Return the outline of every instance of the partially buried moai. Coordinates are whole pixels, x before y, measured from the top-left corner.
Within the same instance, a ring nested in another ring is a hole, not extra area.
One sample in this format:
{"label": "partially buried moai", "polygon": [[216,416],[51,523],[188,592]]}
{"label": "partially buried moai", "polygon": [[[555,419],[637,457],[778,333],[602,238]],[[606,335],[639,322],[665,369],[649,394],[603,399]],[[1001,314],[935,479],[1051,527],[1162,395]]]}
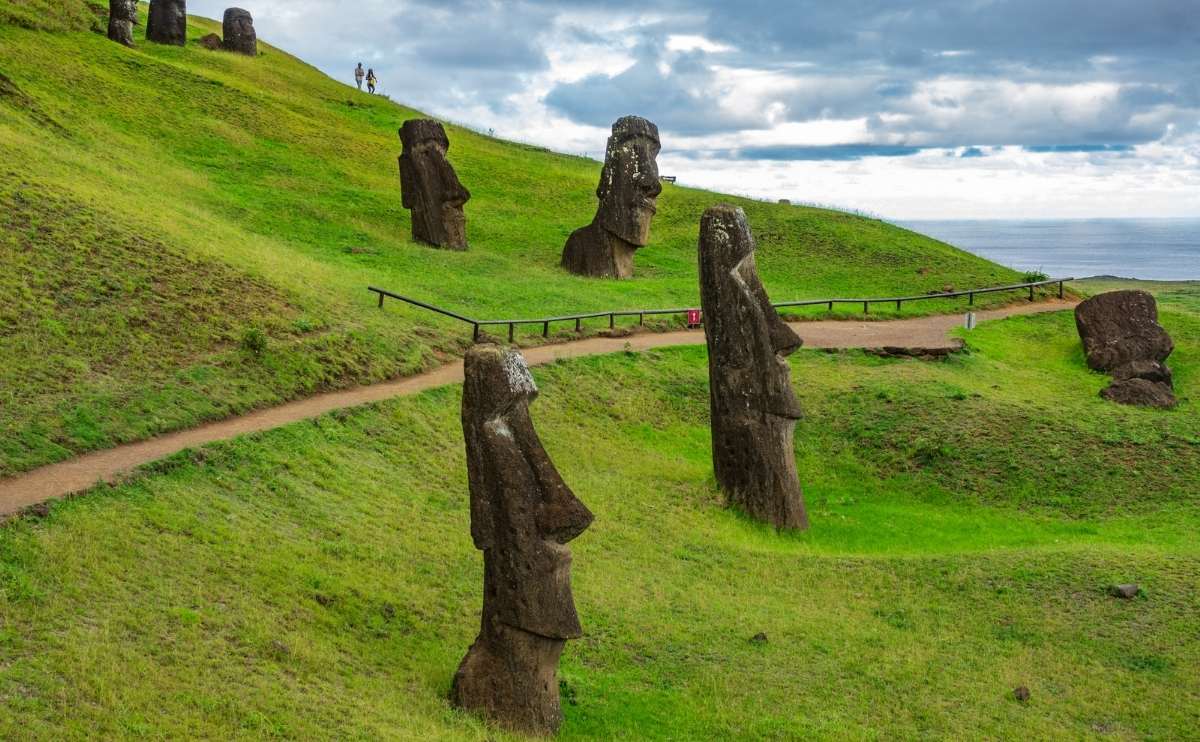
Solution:
{"label": "partially buried moai", "polygon": [[133,33],[133,28],[137,23],[137,0],[110,0],[110,9],[107,36],[110,40],[117,42],[129,47],[134,46]]}
{"label": "partially buried moai", "polygon": [[626,116],[614,123],[607,145],[605,160],[597,190],[599,206],[593,222],[569,235],[562,257],[562,267],[575,274],[597,277],[632,278],[635,251],[648,243],[651,223],[656,212],[656,200],[662,190],[656,159],[661,147],[658,129],[651,121],[635,116]]}
{"label": "partially buried moai", "polygon": [[1075,310],[1076,326],[1082,342],[1087,364],[1090,368],[1110,374],[1115,381],[1100,392],[1103,398],[1122,404],[1167,408],[1177,405],[1173,390],[1172,372],[1165,362],[1175,349],[1171,337],[1159,323],[1156,301],[1152,294],[1139,290],[1120,290],[1096,295],[1080,303]]}
{"label": "partially buried moai", "polygon": [[402,145],[402,153],[399,159],[403,207],[411,210],[413,239],[435,246],[456,250],[467,250],[466,224],[463,206],[470,198],[470,193],[462,184],[446,157],[449,141],[443,126],[436,121],[425,119],[412,119],[404,122],[399,132]]}
{"label": "partially buried moai", "polygon": [[469,482],[471,534],[476,547],[484,552],[484,591],[480,633],[455,673],[450,697],[455,706],[479,713],[505,727],[531,734],[552,734],[562,722],[556,666],[566,641],[582,635],[570,585],[571,552],[566,545],[590,525],[594,517],[564,483],[542,445],[530,419],[529,405],[538,392],[524,359],[517,351],[492,345],[476,345],[466,355],[462,416]]}
{"label": "partially buried moai", "polygon": [[222,45],[225,50],[252,56],[257,56],[257,39],[252,17],[248,11],[238,8],[230,8],[225,11],[223,19],[223,40]]}
{"label": "partially buried moai", "polygon": [[742,209],[722,204],[706,210],[701,221],[699,255],[701,297],[709,363],[712,448],[716,481],[731,505],[780,529],[806,529],[808,522],[795,464],[793,441],[794,426],[802,414],[790,382],[790,371],[786,358],[803,344],[794,331],[777,315],[758,276],[754,257],[755,243]]}
{"label": "partially buried moai", "polygon": [[151,0],[146,29],[146,36],[149,41],[156,43],[183,46],[186,42],[186,31],[187,17],[185,0]]}

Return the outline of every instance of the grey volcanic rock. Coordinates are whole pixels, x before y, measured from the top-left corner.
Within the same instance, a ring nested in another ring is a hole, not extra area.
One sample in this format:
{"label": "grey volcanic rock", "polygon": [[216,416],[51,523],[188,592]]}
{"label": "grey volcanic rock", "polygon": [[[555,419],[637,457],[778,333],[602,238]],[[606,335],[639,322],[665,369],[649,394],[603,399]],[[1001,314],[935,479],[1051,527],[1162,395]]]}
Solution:
{"label": "grey volcanic rock", "polygon": [[149,41],[156,43],[183,46],[186,42],[186,0],[151,0],[146,29],[146,36]]}
{"label": "grey volcanic rock", "polygon": [[1147,292],[1136,290],[1123,290],[1098,295],[1078,304],[1075,313],[1076,323],[1089,367],[1113,375],[1114,383],[1100,393],[1105,399],[1124,404],[1170,408],[1175,405],[1171,372],[1164,362],[1174,349],[1170,335],[1159,325],[1155,299]]}
{"label": "grey volcanic rock", "polygon": [[1108,592],[1111,596],[1127,600],[1135,598],[1140,592],[1140,587],[1136,584],[1115,584],[1108,587]]}
{"label": "grey volcanic rock", "polygon": [[466,355],[462,419],[466,447],[473,542],[484,553],[484,593],[480,632],[455,674],[451,691],[452,704],[481,714],[503,726],[529,734],[553,734],[562,722],[556,666],[566,640],[582,636],[570,586],[571,554],[565,545],[589,527],[593,516],[564,483],[539,440],[529,414],[529,405],[538,392],[523,358],[517,351],[486,344],[473,346]]}
{"label": "grey volcanic rock", "polygon": [[214,33],[210,33],[200,38],[198,43],[205,48],[212,51],[217,51],[223,49],[223,43],[221,37]]}
{"label": "grey volcanic rock", "polygon": [[257,39],[252,17],[248,11],[238,8],[230,8],[225,11],[223,19],[223,46],[226,50],[251,56],[257,56]]}
{"label": "grey volcanic rock", "polygon": [[630,278],[633,274],[633,257],[637,249],[647,244],[652,220],[656,210],[656,200],[662,189],[656,159],[661,147],[658,129],[651,121],[635,116],[626,116],[614,123],[607,145],[605,161],[597,191],[599,206],[593,223],[570,234],[563,253],[562,266],[572,273],[596,277]]}
{"label": "grey volcanic rock", "polygon": [[793,435],[795,424],[802,414],[790,383],[790,370],[785,358],[802,345],[801,339],[786,325],[774,309],[757,274],[754,256],[755,244],[743,210],[723,204],[706,210],[701,223],[699,253],[701,298],[709,362],[712,441],[715,477],[731,505],[779,528],[807,529],[808,521],[795,466]]}
{"label": "grey volcanic rock", "polygon": [[137,23],[137,0],[110,0],[109,11],[109,20],[107,32],[107,37],[111,40],[129,47],[134,47],[133,34],[133,28]]}
{"label": "grey volcanic rock", "polygon": [[403,206],[411,210],[413,239],[434,246],[457,250],[467,250],[466,226],[463,208],[471,194],[461,183],[446,157],[449,141],[442,124],[425,118],[405,121],[399,133],[402,144],[402,153],[399,160]]}

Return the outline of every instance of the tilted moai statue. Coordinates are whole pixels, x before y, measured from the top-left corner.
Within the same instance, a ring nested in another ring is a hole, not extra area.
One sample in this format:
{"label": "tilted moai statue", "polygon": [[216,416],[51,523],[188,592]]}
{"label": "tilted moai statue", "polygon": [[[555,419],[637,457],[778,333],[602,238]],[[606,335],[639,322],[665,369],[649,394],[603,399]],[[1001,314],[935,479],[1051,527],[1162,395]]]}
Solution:
{"label": "tilted moai statue", "polygon": [[151,0],[146,29],[146,37],[150,42],[182,46],[186,44],[186,26],[187,22],[186,5],[186,0]]}
{"label": "tilted moai statue", "polygon": [[772,306],[759,277],[754,259],[755,243],[742,209],[722,204],[706,210],[701,220],[699,251],[701,298],[709,364],[712,446],[716,480],[731,505],[778,528],[804,529],[809,526],[795,464],[793,440],[794,426],[802,414],[790,382],[790,371],[786,358],[803,343]]}
{"label": "tilted moai statue", "polygon": [[1110,374],[1115,381],[1100,393],[1106,399],[1123,404],[1168,408],[1176,405],[1172,374],[1165,362],[1174,349],[1173,341],[1164,328],[1159,325],[1156,301],[1148,292],[1137,290],[1123,290],[1099,294],[1080,303],[1075,310],[1076,326],[1083,345],[1087,363],[1090,368]]}
{"label": "tilted moai statue", "polygon": [[137,23],[137,0],[110,0],[109,17],[107,36],[110,40],[117,42],[129,47],[134,47],[133,28]]}
{"label": "tilted moai statue", "polygon": [[564,483],[542,445],[530,419],[529,405],[538,392],[523,357],[517,351],[486,344],[473,346],[466,355],[462,417],[468,467],[471,531],[474,543],[484,553],[484,593],[480,633],[455,673],[451,693],[452,704],[481,714],[504,727],[531,734],[552,734],[562,722],[556,666],[566,640],[582,636],[570,586],[571,553],[565,545],[589,527],[594,517]]}
{"label": "tilted moai statue", "polygon": [[629,278],[633,277],[633,260],[635,251],[648,243],[650,226],[656,211],[656,200],[662,189],[656,159],[661,147],[658,130],[655,124],[643,118],[628,115],[615,122],[607,144],[605,160],[597,192],[600,203],[592,224],[575,231],[568,239],[562,257],[562,266],[574,274],[598,277]]}
{"label": "tilted moai statue", "polygon": [[229,51],[257,57],[257,39],[252,17],[248,11],[238,8],[230,8],[225,11],[223,19],[223,48]]}
{"label": "tilted moai statue", "polygon": [[406,120],[399,132],[402,145],[402,153],[399,159],[403,207],[411,210],[413,239],[434,246],[463,251],[468,248],[463,207],[470,198],[470,193],[460,182],[453,168],[445,158],[450,143],[441,123],[426,119]]}

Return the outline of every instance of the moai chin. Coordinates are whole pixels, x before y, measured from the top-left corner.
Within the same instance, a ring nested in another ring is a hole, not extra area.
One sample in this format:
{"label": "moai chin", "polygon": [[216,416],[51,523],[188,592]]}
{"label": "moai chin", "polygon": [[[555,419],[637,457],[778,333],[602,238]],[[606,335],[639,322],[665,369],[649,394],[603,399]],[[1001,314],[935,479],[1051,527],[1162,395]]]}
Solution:
{"label": "moai chin", "polygon": [[411,211],[413,239],[433,246],[456,250],[467,250],[466,225],[463,207],[470,198],[470,193],[461,183],[446,157],[449,141],[442,124],[425,118],[405,121],[399,133],[402,144],[402,153],[399,160],[403,206]]}
{"label": "moai chin", "polygon": [[225,11],[223,19],[223,40],[222,45],[225,50],[252,56],[257,56],[257,39],[252,17],[248,11],[238,8],[230,8]]}
{"label": "moai chin", "polygon": [[137,0],[110,0],[108,29],[107,30],[107,37],[111,40],[129,47],[134,47],[133,28],[137,23]]}
{"label": "moai chin", "polygon": [[151,0],[146,29],[146,36],[149,41],[156,43],[183,46],[186,42],[186,26],[187,22],[186,5],[186,0]]}
{"label": "moai chin", "polygon": [[468,472],[472,539],[484,556],[484,593],[480,632],[454,676],[450,699],[455,706],[481,714],[504,727],[530,734],[554,734],[562,720],[557,675],[558,660],[566,641],[582,636],[570,586],[571,553],[566,544],[583,532],[594,518],[563,481],[543,447],[530,419],[529,406],[538,391],[521,354],[493,345],[475,345],[466,355],[462,416]]}
{"label": "moai chin", "polygon": [[633,274],[633,260],[635,251],[648,243],[650,226],[656,211],[656,200],[662,190],[656,159],[661,147],[658,129],[651,121],[635,116],[626,116],[614,123],[607,145],[605,161],[597,191],[600,206],[592,223],[575,231],[568,239],[562,257],[562,267],[575,274],[597,277],[631,278]]}
{"label": "moai chin", "polygon": [[807,529],[808,521],[795,465],[793,438],[795,423],[803,415],[792,389],[786,357],[802,345],[802,341],[773,308],[757,273],[754,256],[755,242],[742,209],[721,204],[707,210],[701,220],[699,248],[701,299],[709,363],[712,446],[715,476],[730,505],[780,529]]}

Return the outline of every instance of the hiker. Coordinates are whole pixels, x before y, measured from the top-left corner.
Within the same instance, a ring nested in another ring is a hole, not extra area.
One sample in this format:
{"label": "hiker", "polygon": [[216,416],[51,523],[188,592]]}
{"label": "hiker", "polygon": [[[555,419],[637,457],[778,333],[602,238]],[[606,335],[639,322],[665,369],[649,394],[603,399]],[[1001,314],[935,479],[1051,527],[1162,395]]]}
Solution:
{"label": "hiker", "polygon": [[360,90],[362,89],[363,81],[365,74],[361,61],[355,70],[354,75],[358,89]]}
{"label": "hiker", "polygon": [[372,67],[372,69],[368,70],[366,79],[369,93],[374,94],[376,90],[377,79]]}

